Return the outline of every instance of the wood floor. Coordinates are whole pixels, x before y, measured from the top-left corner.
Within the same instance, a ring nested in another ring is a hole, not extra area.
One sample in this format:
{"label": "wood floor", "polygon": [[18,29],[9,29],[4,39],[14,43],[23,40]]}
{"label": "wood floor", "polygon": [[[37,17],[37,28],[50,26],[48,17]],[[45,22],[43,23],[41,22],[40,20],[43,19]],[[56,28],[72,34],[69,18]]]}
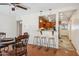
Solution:
{"label": "wood floor", "polygon": [[[26,48],[28,49],[24,51],[25,54],[23,55],[28,56],[78,56],[77,52],[74,50],[61,49],[51,48],[47,48],[43,46],[39,46],[31,44],[28,44]],[[5,54],[4,56],[14,56],[12,55],[16,56],[17,55],[13,55],[16,53],[12,50],[10,51],[5,52],[9,54]],[[20,51],[19,48],[18,51]],[[23,53],[22,51],[21,53]],[[4,54],[4,53],[3,52],[3,54]]]}
{"label": "wood floor", "polygon": [[52,48],[40,47],[35,45],[29,44],[27,47],[27,55],[30,56],[78,56],[78,55],[75,50],[68,50],[60,49]]}
{"label": "wood floor", "polygon": [[76,50],[71,41],[69,37],[69,32],[66,30],[61,30],[60,33],[61,35],[59,39],[59,48],[62,49],[72,50]]}
{"label": "wood floor", "polygon": [[66,37],[62,37],[64,38],[61,38],[59,43],[60,47],[61,48],[71,50],[75,50],[74,46],[73,46],[71,41]]}

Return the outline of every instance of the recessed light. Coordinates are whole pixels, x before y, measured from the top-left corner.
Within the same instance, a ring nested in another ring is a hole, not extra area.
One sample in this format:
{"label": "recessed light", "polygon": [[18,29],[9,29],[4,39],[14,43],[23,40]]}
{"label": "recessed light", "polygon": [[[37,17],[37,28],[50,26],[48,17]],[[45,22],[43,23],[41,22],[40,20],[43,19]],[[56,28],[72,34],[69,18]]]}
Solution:
{"label": "recessed light", "polygon": [[50,12],[52,9],[49,9]]}
{"label": "recessed light", "polygon": [[39,11],[42,12],[44,11]]}

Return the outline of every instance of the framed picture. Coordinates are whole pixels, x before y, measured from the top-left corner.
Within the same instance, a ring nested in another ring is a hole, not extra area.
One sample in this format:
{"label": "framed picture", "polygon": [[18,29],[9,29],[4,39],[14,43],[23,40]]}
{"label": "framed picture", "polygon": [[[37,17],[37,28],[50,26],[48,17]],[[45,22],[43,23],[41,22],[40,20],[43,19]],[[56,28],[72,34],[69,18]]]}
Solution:
{"label": "framed picture", "polygon": [[55,30],[56,24],[56,14],[52,14],[54,15],[41,16],[39,16],[39,29],[42,30]]}

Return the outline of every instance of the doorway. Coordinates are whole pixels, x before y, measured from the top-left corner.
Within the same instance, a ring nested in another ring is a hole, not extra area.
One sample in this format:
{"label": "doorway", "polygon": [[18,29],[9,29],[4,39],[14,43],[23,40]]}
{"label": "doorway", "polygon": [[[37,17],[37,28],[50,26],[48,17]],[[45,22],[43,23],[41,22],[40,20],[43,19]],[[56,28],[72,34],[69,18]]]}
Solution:
{"label": "doorway", "polygon": [[17,35],[21,35],[22,33],[22,20],[18,20],[20,21],[17,21]]}

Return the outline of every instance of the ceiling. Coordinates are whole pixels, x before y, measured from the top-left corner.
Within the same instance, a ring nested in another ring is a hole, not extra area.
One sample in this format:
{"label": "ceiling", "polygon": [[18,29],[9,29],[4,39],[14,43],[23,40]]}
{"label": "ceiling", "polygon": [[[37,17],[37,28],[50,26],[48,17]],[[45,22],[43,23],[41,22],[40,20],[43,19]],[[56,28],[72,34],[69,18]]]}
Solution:
{"label": "ceiling", "polygon": [[25,5],[26,7],[30,7],[31,9],[30,8],[31,12],[39,12],[40,10],[44,11],[48,11],[48,9],[55,9],[67,7],[79,6],[79,4],[75,3],[27,3],[22,5]]}
{"label": "ceiling", "polygon": [[23,4],[24,6],[29,8],[26,12],[22,12],[20,11],[25,11],[20,9],[18,10],[17,8],[17,12],[18,12],[20,16],[20,13],[23,14],[28,14],[37,13],[41,11],[48,11],[50,9],[54,10],[57,9],[61,8],[60,9],[62,8],[69,7],[69,8],[72,7],[79,7],[79,3],[25,3]]}
{"label": "ceiling", "polygon": [[[55,9],[67,7],[79,7],[79,3],[22,3],[22,5],[25,5],[23,6],[28,7],[28,11],[27,9],[26,11],[18,8],[16,8],[16,14],[19,14],[17,15],[22,14],[27,14],[40,12],[41,10],[44,11],[48,11],[50,9]],[[11,7],[7,5],[0,5],[0,13],[6,14],[10,14],[11,11],[12,13],[11,8]]]}

